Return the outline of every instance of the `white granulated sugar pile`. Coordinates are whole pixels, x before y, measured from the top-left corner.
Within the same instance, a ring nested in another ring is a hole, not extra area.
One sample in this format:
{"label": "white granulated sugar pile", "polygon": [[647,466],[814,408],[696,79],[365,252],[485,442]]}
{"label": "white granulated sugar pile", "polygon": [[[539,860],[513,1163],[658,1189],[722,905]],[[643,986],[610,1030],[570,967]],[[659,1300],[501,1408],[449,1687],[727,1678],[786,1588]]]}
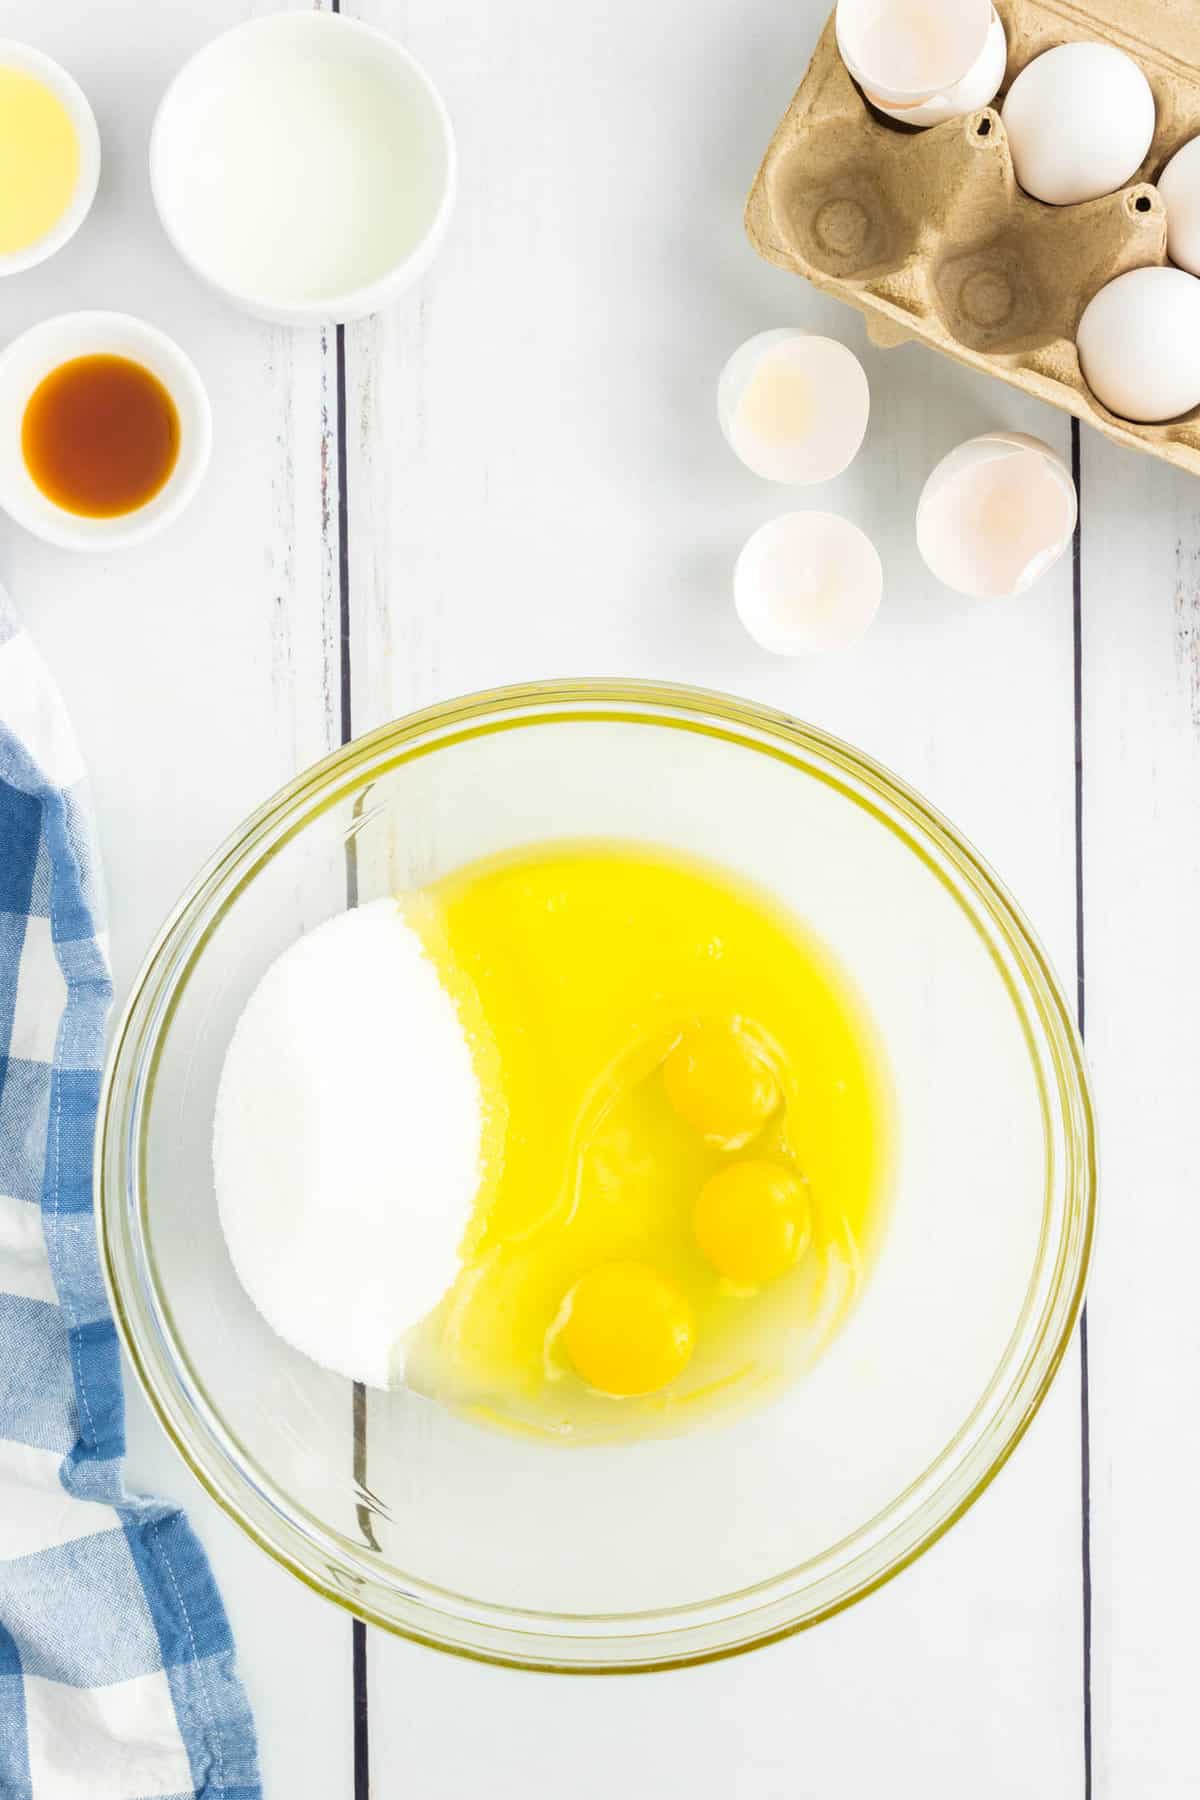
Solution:
{"label": "white granulated sugar pile", "polygon": [[404,1334],[434,1308],[457,1276],[458,1251],[480,1183],[483,1100],[469,1044],[455,1005],[398,902],[386,898],[333,918],[292,945],[265,973],[239,1020],[221,1073],[214,1127],[215,1182],[221,1222],[237,1274],[260,1313],[281,1337],[323,1366],[378,1388],[404,1377]]}

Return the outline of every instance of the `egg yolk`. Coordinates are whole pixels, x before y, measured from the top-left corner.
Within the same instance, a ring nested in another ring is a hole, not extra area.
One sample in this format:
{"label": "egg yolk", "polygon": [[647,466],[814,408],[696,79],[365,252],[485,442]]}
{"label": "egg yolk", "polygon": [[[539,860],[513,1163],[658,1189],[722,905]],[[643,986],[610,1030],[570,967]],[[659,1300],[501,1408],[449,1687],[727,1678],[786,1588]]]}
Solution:
{"label": "egg yolk", "polygon": [[745,1144],[761,1130],[779,1104],[780,1096],[776,1076],[749,1038],[731,1021],[711,1021],[689,1027],[663,1064],[663,1078],[668,1099],[675,1112],[707,1141],[733,1149]]}
{"label": "egg yolk", "polygon": [[568,1296],[561,1340],[574,1368],[588,1386],[607,1395],[624,1398],[652,1393],[668,1385],[684,1370],[692,1354],[695,1336],[691,1311],[683,1294],[648,1265],[636,1262],[612,1262],[595,1267],[580,1278]]}
{"label": "egg yolk", "polygon": [[695,1237],[701,1252],[716,1270],[734,1284],[751,1287],[777,1279],[793,1267],[807,1249],[812,1235],[812,1211],[805,1183],[789,1169],[767,1161],[748,1160],[721,1170],[706,1182],[697,1199],[693,1221]]}

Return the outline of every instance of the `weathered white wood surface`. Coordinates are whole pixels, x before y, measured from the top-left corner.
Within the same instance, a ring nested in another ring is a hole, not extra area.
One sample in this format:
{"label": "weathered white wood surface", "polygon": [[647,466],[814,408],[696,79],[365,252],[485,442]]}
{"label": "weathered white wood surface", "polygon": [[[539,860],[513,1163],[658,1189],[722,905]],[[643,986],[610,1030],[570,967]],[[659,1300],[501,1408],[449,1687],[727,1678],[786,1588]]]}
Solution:
{"label": "weathered white wood surface", "polygon": [[1195,1528],[1200,1512],[1200,1318],[1192,1275],[1200,1253],[1197,1172],[1200,1167],[1200,968],[1196,950],[1200,896],[1200,485],[1171,471],[1156,471],[1091,437],[1084,442],[1085,531],[1082,560],[1083,882],[1087,1033],[1100,1113],[1104,1188],[1089,1320],[1095,1616],[1093,1683],[1096,1795],[1104,1800],[1184,1794],[1195,1779],[1188,1720],[1194,1716],[1192,1626],[1200,1596]]}
{"label": "weathered white wood surface", "polygon": [[[345,335],[351,722],[355,733],[427,700],[511,680],[578,672],[654,675],[746,692],[849,736],[916,784],[965,829],[1015,890],[1072,988],[1081,898],[1089,1031],[1102,1111],[1108,1194],[1090,1320],[1093,1791],[1099,1800],[1164,1800],[1186,1790],[1191,1765],[1189,1609],[1200,1588],[1190,1537],[1200,1485],[1194,1430],[1200,1351],[1193,1294],[1200,982],[1189,950],[1200,890],[1193,798],[1200,780],[1200,487],[1084,434],[1081,634],[1083,893],[1076,886],[1076,651],[1070,562],[1014,606],[955,602],[924,574],[911,539],[914,499],[932,462],[959,439],[997,423],[1035,431],[1068,452],[1063,419],[918,350],[867,351],[857,319],[754,258],[739,229],[743,193],[817,35],[822,0],[440,6],[432,0],[346,0],[345,10],[394,30],[427,63],[452,106],[462,153],[461,205],[443,254],[419,293]],[[271,1567],[196,1490],[136,1401],[130,1403],[133,1474],[188,1503],[221,1575],[259,1720],[269,1795],[438,1800],[690,1796],[846,1800],[881,1791],[945,1800],[1086,1795],[1081,1365],[1074,1349],[1027,1443],[974,1511],[911,1572],[845,1617],[768,1652],[680,1675],[570,1683],[474,1667],[368,1633],[369,1758],[354,1770],[350,1624]],[[71,559],[3,530],[0,568],[61,676],[92,766],[108,862],[118,979],[127,983],[159,918],[206,852],[265,793],[341,737],[336,352],[333,334],[292,335],[239,318],[199,288],[162,241],[150,206],[144,150],[153,103],[173,68],[207,36],[264,5],[241,0],[177,0],[169,7],[10,0],[3,28],[61,56],[94,98],[107,156],[97,211],[66,254],[0,289],[0,331],[82,304],[136,309],[178,336],[200,363],[215,402],[217,450],[204,496],[169,536],[112,560]],[[727,596],[732,559],[752,526],[790,504],[733,463],[714,426],[712,385],[725,354],[752,330],[793,320],[841,335],[865,356],[875,408],[866,452],[846,477],[800,502],[849,511],[877,537],[889,576],[882,619],[859,653],[806,668],[768,660],[739,633]]]}

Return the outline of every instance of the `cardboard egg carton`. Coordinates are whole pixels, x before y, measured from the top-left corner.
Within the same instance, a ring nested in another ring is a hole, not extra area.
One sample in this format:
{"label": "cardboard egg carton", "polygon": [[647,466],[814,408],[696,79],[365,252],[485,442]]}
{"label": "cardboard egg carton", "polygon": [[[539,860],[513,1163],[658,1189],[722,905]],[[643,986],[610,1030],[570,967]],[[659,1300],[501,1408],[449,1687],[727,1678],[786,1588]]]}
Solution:
{"label": "cardboard egg carton", "polygon": [[[1167,262],[1165,208],[1152,181],[1177,149],[1200,132],[1200,0],[996,0],[1010,46],[1005,84],[994,105],[924,131],[889,121],[869,105],[842,63],[831,18],[797,93],[770,144],[747,204],[747,231],[758,253],[862,310],[873,342],[887,346],[914,338],[1084,419],[1112,438],[1200,474],[1200,409],[1162,426],[1130,423],[1107,412],[1083,381],[1074,340],[1081,313],[1099,288],[1128,269]],[[1140,63],[1154,93],[1158,119],[1152,148],[1133,183],[1113,195],[1072,207],[1049,207],[1018,187],[998,104],[1027,62],[1058,43],[1088,39],[1112,43]]]}

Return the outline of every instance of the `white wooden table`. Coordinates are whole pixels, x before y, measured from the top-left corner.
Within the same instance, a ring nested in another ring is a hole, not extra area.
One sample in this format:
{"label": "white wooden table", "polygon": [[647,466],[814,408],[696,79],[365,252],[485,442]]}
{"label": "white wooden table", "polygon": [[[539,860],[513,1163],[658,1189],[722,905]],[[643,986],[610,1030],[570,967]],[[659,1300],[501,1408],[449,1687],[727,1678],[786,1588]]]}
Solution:
{"label": "white wooden table", "polygon": [[[91,763],[108,866],[118,986],[126,987],[161,916],[208,851],[263,796],[333,745],[419,703],[511,680],[585,672],[668,677],[755,695],[852,739],[909,779],[959,823],[1017,892],[1083,1009],[1100,1110],[1107,1191],[1086,1329],[1026,1443],[971,1514],[912,1570],[852,1612],[778,1648],[696,1671],[615,1681],[509,1675],[358,1631],[261,1557],[199,1491],[131,1395],[131,1477],[188,1505],[221,1577],[258,1719],[269,1800],[612,1800],[854,1800],[884,1792],[930,1800],[1168,1800],[1193,1790],[1200,1312],[1197,1302],[1200,1028],[1200,836],[1200,484],[1083,432],[1081,554],[1014,605],[955,602],[924,573],[913,548],[913,503],[931,463],[958,440],[995,424],[1035,431],[1070,454],[1065,418],[919,350],[871,351],[855,316],[755,260],[740,230],[744,192],[816,38],[823,0],[345,0],[345,10],[394,30],[427,64],[446,93],[461,142],[462,200],[434,273],[392,312],[339,333],[296,334],[247,321],[204,292],[168,250],[151,209],[146,166],[148,122],[167,77],[207,36],[268,5],[247,0],[8,0],[2,27],[65,60],[94,100],[106,154],[96,211],[65,254],[0,289],[0,336],[75,306],[133,309],[177,335],[201,366],[215,405],[216,457],[202,498],[162,540],[108,559],[73,558],[3,529],[0,570],[58,673]],[[729,600],[731,562],[748,531],[789,502],[734,464],[714,425],[713,383],[725,354],[751,331],[792,320],[832,331],[862,353],[873,385],[873,425],[860,462],[817,499],[862,521],[884,552],[888,585],[881,621],[857,654],[808,666],[770,660],[740,634]]]}

